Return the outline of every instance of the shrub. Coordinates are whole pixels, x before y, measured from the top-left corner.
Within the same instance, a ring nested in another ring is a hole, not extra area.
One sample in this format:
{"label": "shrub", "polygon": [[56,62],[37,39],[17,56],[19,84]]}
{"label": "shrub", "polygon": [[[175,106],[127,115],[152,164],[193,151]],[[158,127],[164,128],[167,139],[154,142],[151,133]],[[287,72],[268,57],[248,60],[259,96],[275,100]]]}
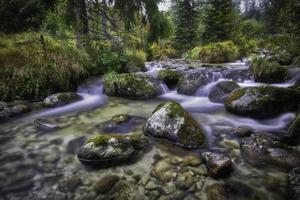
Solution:
{"label": "shrub", "polygon": [[204,63],[220,63],[231,62],[237,60],[239,56],[239,50],[237,46],[231,41],[224,41],[226,42],[211,43],[207,45],[199,47],[196,47],[188,52],[187,53],[186,57],[190,59],[199,60]]}
{"label": "shrub", "polygon": [[156,42],[151,45],[149,50],[148,59],[150,60],[154,59],[156,60],[160,60],[170,58],[174,58],[178,57],[177,55],[177,51],[173,48],[170,42],[162,40],[158,41],[160,42]]}
{"label": "shrub", "polygon": [[126,51],[126,62],[128,66],[133,66],[143,68],[145,67],[146,55],[144,51],[140,50],[133,50],[129,49],[127,50]]}
{"label": "shrub", "polygon": [[269,83],[274,83],[283,82],[287,80],[288,76],[288,69],[282,66],[277,62],[268,60],[263,58],[254,58],[252,62],[250,68],[251,71],[256,81],[260,82]]}
{"label": "shrub", "polygon": [[106,73],[104,76],[104,89],[106,94],[114,94],[115,92],[115,88],[117,87],[116,83],[117,85],[119,80],[119,74],[114,71],[113,71]]}
{"label": "shrub", "polygon": [[81,79],[87,75],[86,66],[85,64],[89,62],[89,58],[87,54],[71,45],[60,41],[55,41],[50,37],[45,34],[42,38],[40,33],[22,33],[24,34],[8,35],[0,34],[0,67],[1,71],[0,76],[0,96],[1,100],[28,99],[36,99],[44,97],[56,92],[67,91],[74,90]]}

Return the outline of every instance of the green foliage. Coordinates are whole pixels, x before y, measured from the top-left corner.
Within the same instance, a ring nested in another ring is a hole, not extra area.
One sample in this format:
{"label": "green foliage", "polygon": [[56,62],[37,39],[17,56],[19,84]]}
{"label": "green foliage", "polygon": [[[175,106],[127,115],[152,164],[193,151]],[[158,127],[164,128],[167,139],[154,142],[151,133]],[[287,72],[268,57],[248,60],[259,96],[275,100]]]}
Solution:
{"label": "green foliage", "polygon": [[239,27],[239,31],[237,35],[233,40],[235,44],[239,47],[240,51],[240,57],[246,57],[248,56],[255,51],[258,46],[258,41],[262,40],[262,35],[265,31],[263,24],[255,20],[246,20],[241,22]]}
{"label": "green foliage", "polygon": [[174,58],[178,57],[178,54],[176,50],[172,47],[171,42],[164,40],[159,40],[159,41],[152,44],[149,49],[148,56],[148,60],[153,60],[151,59],[160,60],[170,58]]}
{"label": "green foliage", "polygon": [[199,60],[204,63],[222,63],[231,62],[237,60],[239,56],[239,50],[237,46],[231,41],[224,41],[226,42],[211,43],[207,45],[203,46],[197,47],[187,52],[187,53],[186,57],[190,59]]}
{"label": "green foliage", "polygon": [[24,31],[30,29],[38,29],[41,25],[44,17],[47,10],[52,9],[56,2],[55,0],[43,1],[38,1],[18,0],[12,0],[8,1],[0,1],[0,18],[1,20],[0,25],[0,29],[2,32],[11,33]]}
{"label": "green foliage", "polygon": [[90,62],[88,55],[84,52],[67,43],[53,40],[50,36],[44,35],[42,40],[40,33],[22,33],[24,34],[10,35],[0,34],[0,67],[1,71],[0,78],[0,96],[2,100],[27,99],[32,99],[44,97],[56,92],[75,90],[79,81],[88,74],[87,73],[85,64]]}
{"label": "green foliage", "polygon": [[272,83],[283,82],[287,80],[288,76],[288,69],[280,65],[278,62],[270,61],[264,58],[256,58],[252,61],[250,69],[256,81],[267,83]]}
{"label": "green foliage", "polygon": [[104,82],[105,90],[106,94],[114,94],[119,81],[119,77],[118,73],[114,72],[116,71],[112,71],[110,72],[106,74],[105,74],[104,78]]}
{"label": "green foliage", "polygon": [[236,25],[238,24],[237,22],[238,16],[236,13],[233,2],[232,0],[210,0],[208,1],[209,5],[206,11],[206,16],[204,22],[206,27],[203,35],[204,43],[218,42],[221,41],[228,40],[232,40],[235,36],[237,29]]}
{"label": "green foliage", "polygon": [[174,40],[174,45],[176,49],[182,53],[192,48],[196,45],[197,40],[198,20],[198,13],[196,5],[194,1],[192,0],[177,0],[175,1],[174,12],[174,23],[175,27]]}
{"label": "green foliage", "polygon": [[138,67],[143,68],[145,67],[146,56],[146,53],[144,51],[140,50],[134,50],[128,49],[126,52],[126,64],[129,66],[134,66]]}

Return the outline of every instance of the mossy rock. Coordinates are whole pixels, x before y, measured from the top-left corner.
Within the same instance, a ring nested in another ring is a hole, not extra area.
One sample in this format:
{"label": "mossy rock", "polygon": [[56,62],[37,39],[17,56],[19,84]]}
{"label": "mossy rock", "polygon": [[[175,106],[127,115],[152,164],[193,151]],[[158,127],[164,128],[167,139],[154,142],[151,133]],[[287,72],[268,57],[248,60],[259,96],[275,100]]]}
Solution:
{"label": "mossy rock", "polygon": [[57,93],[52,95],[48,97],[43,100],[43,105],[50,108],[63,106],[67,104],[82,100],[83,98],[79,95],[75,93],[71,92],[67,92],[63,93]]}
{"label": "mossy rock", "polygon": [[259,82],[268,83],[278,83],[285,82],[288,78],[288,69],[285,67],[281,66],[278,62],[265,59],[261,58],[257,58],[252,61],[250,68],[250,72],[251,71],[254,77],[255,81]]}
{"label": "mossy rock", "polygon": [[192,74],[187,74],[180,78],[177,88],[177,92],[180,94],[190,95],[194,95],[198,89],[202,86],[206,85],[209,81],[207,77],[204,74],[200,73],[194,73]]}
{"label": "mossy rock", "polygon": [[236,114],[256,118],[269,118],[285,112],[289,112],[296,111],[298,103],[300,99],[300,93],[296,90],[286,88],[282,88],[270,86],[263,86],[259,87],[249,87],[238,89],[232,92],[225,100],[225,107],[227,111]]}
{"label": "mossy rock", "polygon": [[181,72],[176,71],[172,70],[162,70],[160,71],[159,71],[158,75],[158,79],[164,82],[169,88],[173,88],[177,86],[179,80],[184,74]]}
{"label": "mossy rock", "polygon": [[211,101],[217,103],[223,103],[225,99],[231,92],[240,87],[236,82],[230,81],[222,81],[218,83],[212,88],[211,89],[208,96],[210,100]]}
{"label": "mossy rock", "polygon": [[80,161],[86,164],[99,165],[99,166],[103,165],[104,166],[121,163],[133,159],[139,150],[140,151],[143,147],[145,147],[148,142],[146,138],[141,135],[98,135],[87,140],[86,144],[82,147],[80,149],[77,155]]}
{"label": "mossy rock", "polygon": [[131,99],[148,99],[153,98],[162,94],[162,91],[160,87],[160,82],[154,79],[141,75],[132,73],[128,74],[113,74],[111,73],[105,76],[104,84],[104,88],[105,92],[108,96],[113,96],[126,98]]}
{"label": "mossy rock", "polygon": [[203,131],[195,119],[177,103],[172,101],[168,101],[157,106],[152,115],[146,122],[144,129],[144,134],[151,137],[158,138],[162,138],[172,143],[188,148],[196,148],[201,146],[205,141],[205,136]]}

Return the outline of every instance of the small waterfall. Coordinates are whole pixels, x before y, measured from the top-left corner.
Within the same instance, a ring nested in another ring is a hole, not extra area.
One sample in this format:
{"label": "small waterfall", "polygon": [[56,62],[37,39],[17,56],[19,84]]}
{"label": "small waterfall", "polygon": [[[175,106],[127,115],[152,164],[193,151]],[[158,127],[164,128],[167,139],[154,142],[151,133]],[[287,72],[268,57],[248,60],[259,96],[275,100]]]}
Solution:
{"label": "small waterfall", "polygon": [[162,83],[160,83],[159,86],[163,94],[169,93],[170,91],[166,84]]}
{"label": "small waterfall", "polygon": [[211,89],[212,88],[218,83],[227,79],[221,79],[223,78],[219,79],[216,81],[209,83],[208,84],[204,86],[199,88],[196,93],[196,96],[203,97],[208,97],[209,93]]}

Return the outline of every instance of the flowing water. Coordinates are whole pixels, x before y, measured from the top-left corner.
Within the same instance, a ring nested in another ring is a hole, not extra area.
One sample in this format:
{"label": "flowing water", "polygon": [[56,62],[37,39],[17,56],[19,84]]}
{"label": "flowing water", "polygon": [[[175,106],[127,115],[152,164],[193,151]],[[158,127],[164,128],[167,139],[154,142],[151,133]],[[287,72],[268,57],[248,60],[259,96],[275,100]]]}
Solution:
{"label": "flowing water", "polygon": [[[187,96],[179,94],[174,90],[170,90],[164,83],[160,86],[164,94],[152,100],[136,101],[106,96],[103,91],[103,85],[101,77],[92,78],[84,84],[78,88],[78,93],[83,97],[81,101],[57,108],[41,110],[0,125],[0,199],[95,199],[95,195],[92,191],[93,184],[103,176],[109,174],[116,174],[129,181],[133,181],[131,171],[136,175],[141,175],[141,180],[137,183],[137,190],[151,199],[177,199],[163,192],[153,197],[155,189],[145,189],[146,183],[152,180],[151,173],[157,155],[170,159],[181,159],[188,155],[196,155],[205,150],[217,150],[228,153],[233,159],[234,169],[230,176],[222,179],[214,179],[208,176],[200,176],[201,181],[195,183],[197,189],[190,189],[186,191],[173,191],[172,194],[182,192],[182,199],[207,199],[207,188],[213,183],[229,183],[238,190],[238,199],[285,199],[287,194],[286,183],[287,172],[272,166],[258,168],[245,162],[240,155],[239,144],[237,138],[227,134],[226,129],[242,126],[248,126],[262,132],[272,132],[285,131],[290,121],[294,117],[294,113],[285,113],[275,118],[264,120],[258,120],[234,115],[226,112],[223,104],[209,102],[208,93],[214,85],[223,80],[234,80],[242,87],[255,86],[264,84],[254,82],[249,72],[246,62],[229,63],[222,67],[193,68],[197,63],[193,65],[183,64],[179,61],[173,60],[166,63],[155,62],[147,64],[148,71],[144,73],[149,76],[156,77],[159,70],[166,68],[173,68],[186,71],[199,70],[206,74],[210,81],[206,86],[199,88],[195,96]],[[89,169],[78,161],[72,146],[74,139],[98,133],[97,124],[106,121],[116,114],[129,114],[146,118],[150,116],[155,107],[161,102],[168,100],[177,101],[199,121],[202,125],[208,140],[205,149],[193,150],[187,150],[162,141],[155,141],[154,147],[135,163],[102,169]],[[47,118],[60,128],[48,132],[36,129],[34,125],[34,120],[40,118]],[[293,85],[293,80],[286,83],[275,85],[279,87],[287,87]],[[169,183],[168,187],[174,187]]]}

